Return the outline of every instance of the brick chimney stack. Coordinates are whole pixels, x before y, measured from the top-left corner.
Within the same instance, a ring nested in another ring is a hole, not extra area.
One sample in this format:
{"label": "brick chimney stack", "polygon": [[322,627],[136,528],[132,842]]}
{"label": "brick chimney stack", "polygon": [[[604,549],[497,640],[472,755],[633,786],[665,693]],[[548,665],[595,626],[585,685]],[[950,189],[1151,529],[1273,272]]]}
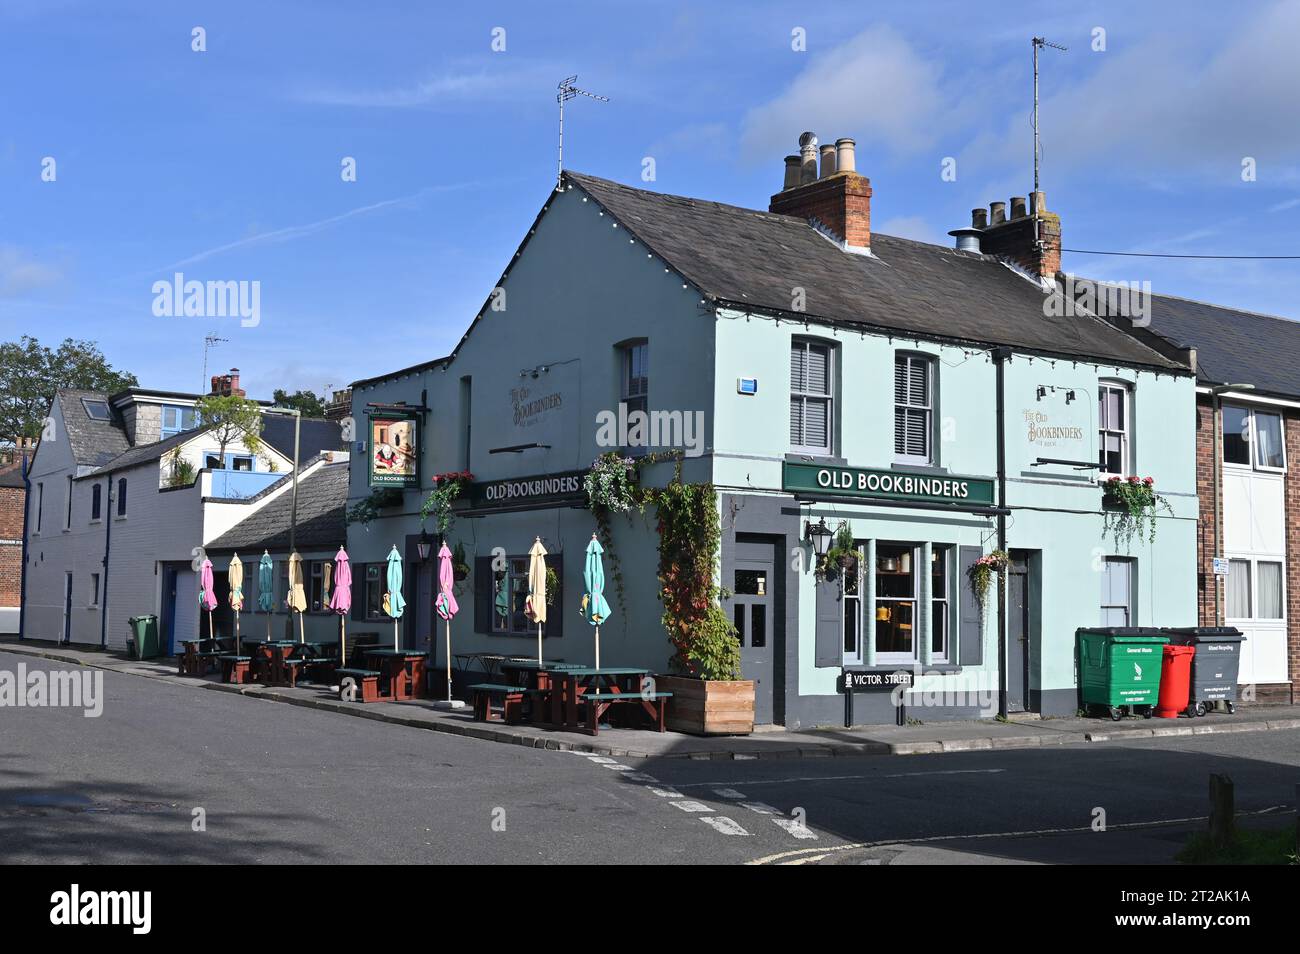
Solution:
{"label": "brick chimney stack", "polygon": [[820,148],[820,176],[817,171],[819,154],[817,138],[812,132],[805,132],[799,137],[800,157],[786,157],[784,189],[771,197],[769,212],[805,219],[839,243],[848,252],[867,253],[870,245],[870,203],[872,192],[869,180],[855,171],[855,144],[853,139],[841,139]]}
{"label": "brick chimney stack", "polygon": [[210,396],[231,396],[246,397],[246,392],[240,388],[240,372],[238,368],[232,368],[228,374],[222,375],[212,375],[211,380],[211,387]]}
{"label": "brick chimney stack", "polygon": [[952,234],[979,229],[980,252],[1010,261],[1033,276],[1042,279],[1053,280],[1060,269],[1061,255],[1061,225],[1059,215],[1046,210],[1044,192],[1031,194],[1028,209],[1025,197],[1012,197],[1009,204],[1010,217],[1006,216],[1007,203],[992,201],[986,218],[983,209],[972,210],[972,230],[955,230]]}

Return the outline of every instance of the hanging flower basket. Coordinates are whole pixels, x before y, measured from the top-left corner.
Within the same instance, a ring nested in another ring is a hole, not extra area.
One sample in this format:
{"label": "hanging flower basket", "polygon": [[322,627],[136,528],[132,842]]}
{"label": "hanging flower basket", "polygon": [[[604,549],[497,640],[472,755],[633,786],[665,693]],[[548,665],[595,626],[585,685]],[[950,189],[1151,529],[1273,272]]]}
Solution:
{"label": "hanging flower basket", "polygon": [[1154,478],[1131,476],[1124,478],[1113,476],[1102,483],[1103,501],[1107,532],[1113,533],[1117,543],[1127,551],[1133,538],[1145,536],[1149,543],[1154,542],[1157,527],[1156,512],[1160,507],[1172,514],[1172,510],[1164,498],[1154,491]]}
{"label": "hanging flower basket", "polygon": [[994,575],[1004,573],[1009,565],[1009,557],[1005,550],[996,550],[981,557],[972,564],[968,572],[972,591],[977,601],[982,622],[986,610],[988,594]]}

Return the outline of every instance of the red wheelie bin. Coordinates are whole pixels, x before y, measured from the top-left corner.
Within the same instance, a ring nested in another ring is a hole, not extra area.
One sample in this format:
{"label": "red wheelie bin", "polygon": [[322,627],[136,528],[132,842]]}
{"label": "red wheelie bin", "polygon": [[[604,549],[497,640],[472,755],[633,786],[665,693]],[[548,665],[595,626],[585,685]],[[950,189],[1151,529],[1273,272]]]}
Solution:
{"label": "red wheelie bin", "polygon": [[1196,652],[1196,646],[1167,644],[1163,648],[1161,676],[1157,704],[1154,715],[1161,718],[1175,718],[1182,713],[1194,718],[1194,710],[1190,699],[1192,662]]}

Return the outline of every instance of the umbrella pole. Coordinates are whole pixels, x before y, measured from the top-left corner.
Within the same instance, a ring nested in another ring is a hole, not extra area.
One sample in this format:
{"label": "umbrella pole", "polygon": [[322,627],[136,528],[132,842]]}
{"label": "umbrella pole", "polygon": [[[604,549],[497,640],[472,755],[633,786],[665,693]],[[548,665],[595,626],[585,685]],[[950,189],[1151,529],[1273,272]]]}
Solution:
{"label": "umbrella pole", "polygon": [[539,621],[538,628],[538,662],[540,666],[543,662],[542,639],[542,625]]}
{"label": "umbrella pole", "polygon": [[340,641],[340,668],[347,668],[346,641],[346,616],[340,615],[341,632]]}
{"label": "umbrella pole", "polygon": [[208,611],[209,619],[209,639],[215,639],[214,627],[213,618],[213,614],[211,610]]}
{"label": "umbrella pole", "polygon": [[235,634],[236,640],[235,651],[235,655],[239,655],[240,651],[240,622],[239,618],[240,614],[238,609],[236,609],[236,625]]}
{"label": "umbrella pole", "polygon": [[595,625],[595,666],[598,670],[600,667],[600,629],[599,625]]}
{"label": "umbrella pole", "polygon": [[452,702],[452,682],[451,663],[450,640],[450,618],[446,622],[446,659],[447,681],[447,701]]}
{"label": "umbrella pole", "polygon": [[270,642],[272,637],[271,614],[268,610],[266,619],[267,625],[267,641]]}
{"label": "umbrella pole", "polygon": [[305,643],[305,624],[303,612],[299,611],[298,615],[300,624],[300,643]]}
{"label": "umbrella pole", "polygon": [[397,618],[394,618],[393,627],[394,625],[394,651],[399,650],[399,644],[398,623]]}

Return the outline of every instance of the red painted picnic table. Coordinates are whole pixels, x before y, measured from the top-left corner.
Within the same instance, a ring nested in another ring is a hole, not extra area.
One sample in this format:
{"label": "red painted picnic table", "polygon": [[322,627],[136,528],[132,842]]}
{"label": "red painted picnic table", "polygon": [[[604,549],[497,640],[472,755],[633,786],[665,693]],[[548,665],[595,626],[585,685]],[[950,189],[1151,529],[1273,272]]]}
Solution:
{"label": "red painted picnic table", "polygon": [[557,697],[563,701],[563,726],[570,728],[580,728],[578,709],[580,703],[588,707],[587,730],[594,733],[601,717],[616,700],[607,698],[584,700],[584,697],[626,696],[629,702],[638,702],[656,723],[662,721],[655,709],[643,696],[650,670],[630,667],[574,667],[555,673],[559,680]]}
{"label": "red painted picnic table", "polygon": [[528,691],[531,698],[531,721],[536,724],[548,722],[557,726],[563,724],[562,675],[566,671],[584,668],[582,664],[518,659],[499,662],[500,668],[515,684]]}
{"label": "red painted picnic table", "polygon": [[388,693],[392,701],[404,701],[425,696],[425,681],[424,672],[426,656],[425,652],[413,650],[367,649],[364,654],[368,658],[375,658],[379,660],[379,667],[389,688]]}

